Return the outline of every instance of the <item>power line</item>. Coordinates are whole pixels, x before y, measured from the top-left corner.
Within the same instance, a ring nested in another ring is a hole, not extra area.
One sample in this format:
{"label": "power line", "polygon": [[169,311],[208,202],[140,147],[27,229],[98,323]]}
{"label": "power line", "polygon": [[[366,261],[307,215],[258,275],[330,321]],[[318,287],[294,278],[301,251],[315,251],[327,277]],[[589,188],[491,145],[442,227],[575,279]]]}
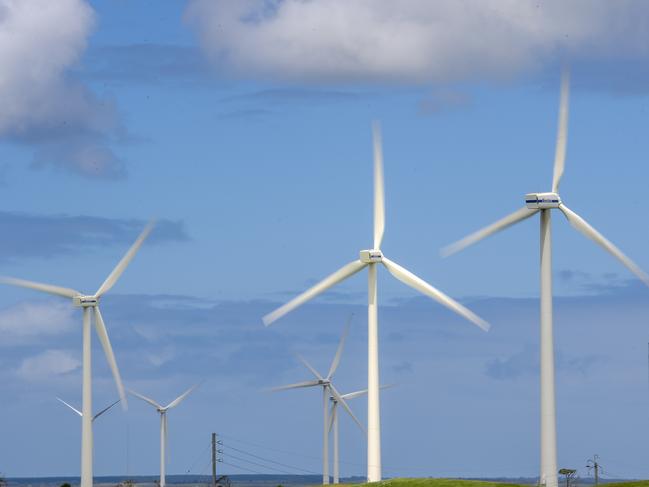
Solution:
{"label": "power line", "polygon": [[235,438],[229,435],[220,434],[221,437],[230,439],[230,440],[267,450],[296,456],[300,456],[308,459],[320,461],[320,458],[306,455],[296,452],[279,449],[262,445],[252,442]]}
{"label": "power line", "polygon": [[292,472],[290,472],[266,465],[250,460],[233,455],[228,453],[224,453],[224,455],[228,455],[228,457],[234,458],[234,459],[253,464],[264,468],[269,469],[285,474],[292,474]]}
{"label": "power line", "polygon": [[264,473],[256,471],[249,468],[243,467],[236,464],[231,463],[223,461],[221,462],[225,464],[226,465],[231,466],[239,469],[261,475]]}
{"label": "power line", "polygon": [[190,473],[193,469],[196,464],[205,453],[211,446],[211,444],[208,444],[198,455],[194,460],[189,469],[186,470],[186,473]]}
{"label": "power line", "polygon": [[318,475],[320,473],[314,471],[301,468],[279,462],[266,458],[260,456],[255,454],[244,451],[228,445],[227,448],[231,449],[238,452],[251,456],[258,459],[278,465],[307,473],[312,474]]}
{"label": "power line", "polygon": [[[306,459],[313,460],[320,462],[322,461],[321,457],[317,457],[306,455],[302,453],[270,447],[256,443],[245,440],[238,439],[229,435],[225,435],[220,433],[220,436],[236,442],[241,443],[265,450],[289,455],[301,457]],[[343,460],[340,460],[340,463],[343,464],[365,468],[366,465],[363,463],[352,462]],[[317,473],[313,472],[318,475],[321,473]]]}
{"label": "power line", "polygon": [[[320,462],[322,458],[302,454],[302,453],[271,447],[250,441],[237,438],[230,435],[219,433],[220,437],[257,448],[274,452],[296,456]],[[430,466],[415,466],[411,465],[407,466],[400,466],[383,464],[383,469],[386,471],[398,473],[403,470],[417,470],[426,472],[430,472],[431,468]],[[350,466],[359,467],[364,469],[367,465],[365,463],[349,462],[351,461],[340,460],[340,463]],[[318,476],[319,472],[309,471],[304,469],[300,469],[296,467],[290,467],[298,470],[307,471]],[[264,460],[268,460],[267,459],[245,452],[248,454]],[[272,462],[284,466],[289,466],[278,462]],[[230,446],[229,448],[236,449]]]}

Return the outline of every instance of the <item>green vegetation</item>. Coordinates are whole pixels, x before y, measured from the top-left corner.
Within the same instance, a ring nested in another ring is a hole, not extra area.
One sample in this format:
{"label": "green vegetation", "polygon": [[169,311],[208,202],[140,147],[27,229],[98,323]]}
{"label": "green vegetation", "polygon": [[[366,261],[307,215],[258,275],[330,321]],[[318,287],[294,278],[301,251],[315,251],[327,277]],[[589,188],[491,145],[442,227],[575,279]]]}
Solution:
{"label": "green vegetation", "polygon": [[[396,478],[374,483],[366,484],[375,487],[523,487],[518,484],[482,481],[467,480],[440,478]],[[649,487],[649,484],[645,486],[636,486],[639,487]],[[358,487],[359,483],[354,486]]]}
{"label": "green vegetation", "polygon": [[[379,482],[368,484],[348,484],[345,487],[359,487],[359,485],[367,485],[373,487],[530,487],[529,485],[525,485],[510,483],[495,482],[467,480],[440,478],[396,478]],[[649,487],[649,480],[634,481],[610,483],[606,483],[600,482],[600,487]],[[344,484],[340,484],[340,487],[344,487]],[[560,482],[560,486],[565,485]]]}

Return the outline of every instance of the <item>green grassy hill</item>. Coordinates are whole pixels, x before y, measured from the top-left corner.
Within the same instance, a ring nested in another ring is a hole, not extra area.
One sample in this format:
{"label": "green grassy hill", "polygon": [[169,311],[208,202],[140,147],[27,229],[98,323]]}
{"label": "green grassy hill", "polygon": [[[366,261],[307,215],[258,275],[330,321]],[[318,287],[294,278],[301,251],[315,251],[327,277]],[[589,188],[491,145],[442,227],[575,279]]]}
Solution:
{"label": "green grassy hill", "polygon": [[[370,485],[373,487],[530,487],[529,485],[525,485],[510,483],[495,482],[467,480],[436,478],[396,478],[379,482],[368,484],[349,484],[349,487],[357,487],[360,485]],[[649,487],[649,480],[636,481],[609,483],[604,484],[607,487]],[[559,486],[565,485],[560,481]]]}
{"label": "green grassy hill", "polygon": [[[357,487],[360,485],[368,485],[379,487],[524,487],[518,484],[469,480],[450,479],[440,478],[396,478],[368,484],[354,484],[353,487]],[[629,486],[632,487],[649,487],[649,483],[645,486]]]}

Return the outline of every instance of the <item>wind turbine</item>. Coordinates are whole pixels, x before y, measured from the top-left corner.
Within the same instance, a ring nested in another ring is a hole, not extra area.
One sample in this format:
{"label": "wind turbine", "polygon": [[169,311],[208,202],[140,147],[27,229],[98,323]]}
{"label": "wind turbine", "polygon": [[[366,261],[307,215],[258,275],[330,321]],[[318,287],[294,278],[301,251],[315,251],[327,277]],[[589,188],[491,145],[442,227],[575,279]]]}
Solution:
{"label": "wind turbine", "polygon": [[167,411],[175,407],[183,401],[191,392],[197,388],[199,384],[196,384],[175,399],[166,406],[162,406],[155,401],[130,389],[128,392],[148,403],[154,407],[160,414],[160,483],[160,487],[165,487],[166,483],[166,469],[165,471],[166,457],[167,431]]}
{"label": "wind turbine", "polygon": [[263,317],[263,322],[267,326],[286,314],[340,282],[368,267],[368,426],[367,477],[368,482],[381,481],[380,412],[379,389],[378,323],[377,277],[377,264],[383,264],[393,276],[407,285],[424,294],[462,316],[486,331],[489,327],[488,323],[462,305],[435,288],[401,266],[385,257],[380,249],[385,225],[383,168],[381,135],[379,126],[376,122],[373,127],[374,165],[374,238],[372,249],[360,251],[360,258],[344,266],[292,300]]}
{"label": "wind turbine", "polygon": [[350,322],[352,317],[350,316],[338,346],[337,350],[330,367],[328,374],[324,377],[302,357],[298,355],[298,358],[303,364],[314,376],[315,380],[306,381],[272,388],[271,391],[276,391],[301,388],[321,386],[323,390],[323,484],[329,484],[329,461],[328,457],[329,451],[328,438],[331,425],[328,415],[329,411],[329,401],[331,397],[343,406],[360,428],[364,431],[364,427],[355,416],[347,404],[343,396],[338,392],[333,384],[333,376],[339,365],[344,345],[349,329]]}
{"label": "wind turbine", "polygon": [[540,212],[540,324],[541,328],[540,349],[541,375],[541,458],[540,483],[549,487],[557,487],[557,469],[554,354],[553,346],[552,281],[551,209],[559,209],[574,228],[592,240],[616,258],[632,272],[649,286],[649,277],[632,261],[581,217],[567,207],[561,199],[558,193],[559,184],[564,171],[567,137],[569,86],[569,73],[565,69],[562,77],[558,127],[552,187],[552,191],[547,193],[530,193],[525,195],[525,207],[443,249],[442,255],[450,255],[510,226],[534,215]]}
{"label": "wind turbine", "polygon": [[[100,416],[109,410],[118,403],[120,402],[120,398],[105,408],[100,411],[91,418],[92,423],[93,422]],[[62,403],[76,413],[81,417],[83,417],[83,413],[72,406],[68,403],[62,399],[57,397],[56,399]]]}
{"label": "wind turbine", "polygon": [[127,409],[127,403],[121,378],[112,348],[102,316],[99,309],[100,298],[113,287],[152,230],[154,223],[149,223],[94,295],[86,295],[78,291],[68,288],[9,277],[0,277],[0,283],[27,288],[71,299],[73,306],[83,308],[83,319],[82,396],[82,430],[81,463],[81,478],[80,487],[92,487],[93,481],[92,393],[91,374],[91,322],[90,309],[94,311],[95,325],[96,331],[111,369],[123,408]]}
{"label": "wind turbine", "polygon": [[[338,415],[337,411],[338,401],[335,397],[331,396],[330,398],[331,404],[331,408],[329,414],[329,433],[333,432],[333,484],[339,484],[339,444],[338,421]],[[341,395],[344,400],[347,400],[362,396],[367,395],[367,389]],[[382,389],[386,388],[391,386],[381,386]]]}

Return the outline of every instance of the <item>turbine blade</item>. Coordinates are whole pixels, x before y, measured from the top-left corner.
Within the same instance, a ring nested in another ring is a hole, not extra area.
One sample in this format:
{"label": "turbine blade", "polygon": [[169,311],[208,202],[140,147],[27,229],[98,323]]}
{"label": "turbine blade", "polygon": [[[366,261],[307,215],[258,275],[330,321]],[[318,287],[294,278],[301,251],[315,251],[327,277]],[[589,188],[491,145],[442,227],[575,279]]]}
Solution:
{"label": "turbine blade", "polygon": [[441,256],[447,257],[464,249],[491,235],[503,230],[510,226],[536,214],[539,210],[528,209],[527,207],[523,207],[490,225],[481,229],[454,243],[445,247],[441,251]]}
{"label": "turbine blade", "polygon": [[337,350],[333,360],[328,374],[326,379],[331,379],[333,375],[337,369],[339,365],[344,346],[350,328],[352,317],[353,319],[353,313],[351,313],[348,319],[346,324]]}
{"label": "turbine blade", "polygon": [[150,404],[156,408],[157,409],[163,409],[162,406],[155,401],[131,389],[128,389],[128,392],[133,395]]}
{"label": "turbine blade", "polygon": [[267,326],[286,314],[338,283],[358,272],[367,265],[359,260],[356,260],[344,266],[292,300],[263,317],[263,323]]}
{"label": "turbine blade", "polygon": [[567,142],[569,107],[570,75],[568,70],[564,69],[562,75],[558,127],[555,156],[552,191],[557,193],[564,170]]}
{"label": "turbine blade", "polygon": [[[349,393],[343,394],[342,397],[347,400],[356,398],[362,396],[366,395],[368,391],[367,389],[363,389],[365,390],[361,390]],[[393,384],[389,384],[380,386],[381,390],[393,387],[396,386]]]}
{"label": "turbine blade", "polygon": [[201,384],[196,384],[190,388],[182,394],[175,399],[164,408],[166,410],[176,407],[179,404],[192,392]]}
{"label": "turbine blade", "polygon": [[117,388],[120,399],[124,410],[127,410],[127,401],[125,392],[117,364],[102,316],[98,306],[94,306],[95,316],[95,328],[113,375]]}
{"label": "turbine blade", "polygon": [[328,432],[330,433],[332,429],[334,421],[335,421],[335,416],[337,413],[337,406],[336,408],[337,403],[333,401],[331,408],[330,407],[329,417]]}
{"label": "turbine blade", "polygon": [[83,416],[81,411],[78,410],[60,398],[58,396],[56,399],[62,403],[80,416],[82,417]]}
{"label": "turbine blade", "polygon": [[331,393],[338,403],[343,406],[348,413],[356,423],[361,429],[361,430],[365,432],[365,428],[356,417],[350,408],[347,404],[345,400],[338,392],[332,384],[330,384],[329,387]]}
{"label": "turbine blade", "polygon": [[317,380],[313,380],[311,381],[307,381],[280,386],[275,387],[268,389],[271,392],[275,392],[285,390],[310,387],[320,385],[320,382]]}
{"label": "turbine blade", "polygon": [[636,264],[619,249],[589,224],[585,220],[562,203],[559,208],[564,214],[572,226],[593,241],[603,248],[617,259],[649,287],[649,276]]}
{"label": "turbine blade", "polygon": [[489,330],[490,326],[487,322],[465,307],[409,271],[383,256],[382,262],[391,274],[399,280],[423,294],[428,296],[468,320],[476,325],[485,331]]}
{"label": "turbine blade", "polygon": [[122,400],[118,399],[107,407],[102,410],[93,416],[92,420],[94,421],[95,420],[100,416],[109,410],[114,406]]}
{"label": "turbine blade", "polygon": [[73,298],[81,293],[73,289],[26,280],[9,277],[0,277],[0,283],[26,288],[68,298]]}
{"label": "turbine blade", "polygon": [[131,261],[145,240],[151,232],[154,226],[154,222],[149,222],[142,232],[117,265],[97,291],[95,296],[100,297],[112,288]]}
{"label": "turbine blade", "polygon": [[317,379],[321,380],[325,380],[324,379],[318,371],[307,362],[305,358],[298,354],[297,357],[303,365],[311,371]]}
{"label": "turbine blade", "polygon": [[384,182],[383,165],[382,138],[380,125],[378,121],[374,121],[373,126],[374,173],[374,249],[380,249],[384,232],[385,224]]}

